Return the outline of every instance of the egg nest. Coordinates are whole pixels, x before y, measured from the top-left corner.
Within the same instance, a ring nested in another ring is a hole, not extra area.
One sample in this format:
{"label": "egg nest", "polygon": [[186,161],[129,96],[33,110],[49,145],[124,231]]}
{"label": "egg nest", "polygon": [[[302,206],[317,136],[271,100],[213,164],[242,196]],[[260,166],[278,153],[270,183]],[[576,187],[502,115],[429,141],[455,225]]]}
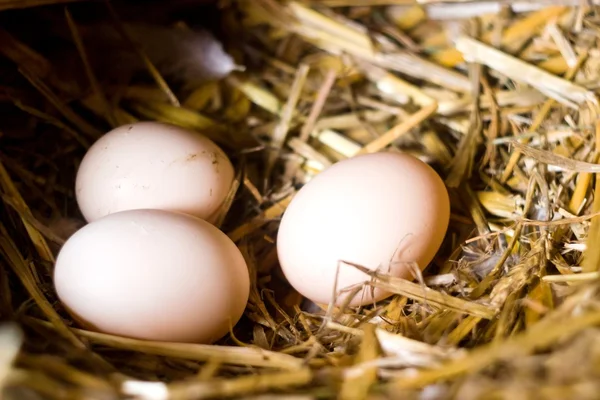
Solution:
{"label": "egg nest", "polygon": [[[59,0],[0,0],[0,256],[0,385],[5,399],[191,399],[228,397],[242,399],[597,399],[600,388],[600,245],[600,198],[596,198],[600,131],[597,96],[600,67],[598,8],[579,2],[476,3],[424,1],[419,5],[398,1],[337,0],[145,1],[95,2]],[[226,337],[212,345],[142,341],[80,329],[58,301],[52,282],[53,260],[67,237],[84,225],[73,194],[76,169],[89,145],[113,127],[140,120],[162,121],[204,133],[227,151],[237,174],[221,227],[246,257],[251,278],[250,298],[244,316]],[[444,180],[451,197],[451,225],[435,258],[415,281],[395,279],[377,271],[365,285],[386,288],[396,294],[376,304],[358,308],[317,306],[291,289],[278,266],[275,241],[280,218],[298,189],[329,165],[352,156],[386,150],[409,153],[431,164]]]}

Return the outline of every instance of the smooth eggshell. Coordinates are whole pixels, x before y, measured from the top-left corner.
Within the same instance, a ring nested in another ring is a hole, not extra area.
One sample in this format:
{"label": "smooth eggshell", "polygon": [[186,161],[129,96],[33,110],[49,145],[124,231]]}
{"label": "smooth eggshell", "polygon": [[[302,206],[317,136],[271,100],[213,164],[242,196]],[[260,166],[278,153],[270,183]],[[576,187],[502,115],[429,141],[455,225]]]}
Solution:
{"label": "smooth eggshell", "polygon": [[77,321],[89,329],[134,338],[164,341],[210,343],[224,336],[243,314],[249,295],[249,275],[243,256],[233,242],[223,233],[208,222],[188,215],[160,210],[130,210],[109,215],[85,226],[68,239],[58,255],[54,273],[54,283],[60,300]]}
{"label": "smooth eggshell", "polygon": [[[333,298],[339,260],[354,263],[400,278],[414,279],[407,262],[415,262],[422,270],[431,261],[442,243],[449,223],[450,210],[448,193],[442,180],[429,165],[410,155],[386,152],[359,156],[336,163],[315,177],[296,194],[283,216],[277,238],[278,257],[284,274],[292,286],[300,293],[314,302],[328,304]],[[367,275],[348,265],[341,265],[337,282],[337,291],[370,280]],[[363,305],[388,297],[391,293],[369,287],[358,294],[351,302],[351,306]],[[337,297],[339,305],[344,299],[344,295]]]}
{"label": "smooth eggshell", "polygon": [[79,207],[86,220],[90,222],[112,213],[132,209],[161,209],[182,212],[212,221],[223,203],[231,187],[234,177],[234,169],[226,154],[213,142],[202,134],[171,125],[154,122],[140,122],[121,126],[107,133],[94,143],[83,158],[76,177],[76,196]]}

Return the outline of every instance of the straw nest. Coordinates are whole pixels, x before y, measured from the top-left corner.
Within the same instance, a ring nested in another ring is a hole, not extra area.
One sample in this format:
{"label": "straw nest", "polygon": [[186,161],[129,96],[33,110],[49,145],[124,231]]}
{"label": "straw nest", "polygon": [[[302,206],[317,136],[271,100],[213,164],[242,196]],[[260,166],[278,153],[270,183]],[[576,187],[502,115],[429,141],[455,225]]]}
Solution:
{"label": "straw nest", "polygon": [[[596,399],[600,390],[600,245],[600,198],[596,198],[600,131],[596,93],[600,76],[600,16],[592,1],[479,2],[424,0],[418,5],[408,0],[226,1],[85,2],[52,0],[0,0],[0,185],[2,197],[0,247],[0,377],[4,399],[194,399],[230,396],[235,398],[446,399]],[[222,226],[246,256],[252,277],[251,296],[244,319],[217,345],[147,342],[77,329],[57,301],[51,281],[52,261],[65,238],[82,225],[73,196],[73,180],[77,165],[89,144],[110,128],[135,120],[165,121],[204,132],[225,148],[239,171]],[[274,240],[281,214],[300,185],[337,160],[389,148],[410,153],[432,164],[444,178],[452,197],[451,227],[435,260],[414,283],[374,273],[369,284],[397,294],[375,306],[352,310],[310,306],[288,287],[277,268]],[[202,56],[221,42],[228,53],[214,52],[214,60]],[[148,35],[136,35],[131,23],[145,24]],[[215,37],[197,30],[201,25],[214,30]]]}

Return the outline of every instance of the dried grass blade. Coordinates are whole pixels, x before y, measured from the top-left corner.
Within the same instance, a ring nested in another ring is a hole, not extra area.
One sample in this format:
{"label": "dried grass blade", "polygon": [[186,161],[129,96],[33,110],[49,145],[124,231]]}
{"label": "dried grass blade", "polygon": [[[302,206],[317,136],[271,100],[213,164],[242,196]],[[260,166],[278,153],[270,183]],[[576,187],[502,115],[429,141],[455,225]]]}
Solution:
{"label": "dried grass blade", "polygon": [[596,281],[600,279],[600,271],[594,271],[592,272],[586,272],[574,274],[564,275],[558,274],[560,275],[548,275],[541,277],[544,282],[560,283],[569,282],[579,282]]}
{"label": "dried grass blade", "polygon": [[174,357],[199,361],[207,361],[216,359],[225,364],[282,369],[287,370],[297,370],[302,368],[302,360],[291,356],[254,347],[246,347],[211,345],[149,341],[128,338],[72,328],[73,333],[94,343],[103,345],[122,350],[133,351],[168,357]]}
{"label": "dried grass blade", "polygon": [[364,110],[359,113],[357,112],[352,112],[330,116],[321,118],[315,125],[315,130],[330,129],[340,129],[338,130],[350,129],[363,126],[364,122],[376,123],[385,121],[390,119],[393,114],[386,110]]}
{"label": "dried grass blade", "polygon": [[239,377],[228,379],[215,379],[204,382],[199,381],[191,382],[180,382],[174,383],[168,386],[169,398],[174,400],[219,398],[246,395],[252,393],[258,393],[269,390],[284,389],[296,386],[302,386],[308,384],[312,378],[312,371],[307,368],[303,368],[296,371],[267,373]]}
{"label": "dried grass blade", "polygon": [[310,134],[313,130],[316,122],[326,102],[328,96],[335,83],[337,76],[337,71],[334,69],[330,69],[327,73],[323,82],[317,94],[317,96],[309,114],[302,128],[299,136],[299,140],[306,142],[310,136]]}
{"label": "dried grass blade", "polygon": [[539,162],[557,167],[567,171],[572,171],[582,173],[600,173],[600,165],[572,159],[547,151],[539,150],[513,140],[511,144],[524,155],[532,158]]}
{"label": "dried grass blade", "polygon": [[[439,2],[432,3],[426,5],[427,15],[430,20],[451,20],[472,18],[487,14],[490,15],[495,15],[501,12],[505,2],[501,1],[473,1],[471,0],[467,3],[461,1]],[[515,13],[526,13],[538,10],[547,12],[540,15],[536,12],[526,16],[521,20],[516,21],[509,27],[505,31],[502,41],[510,43],[509,39],[515,37],[509,34],[517,28],[522,32],[524,30],[529,32],[536,33],[537,25],[544,23],[551,17],[564,11],[560,10],[554,11],[553,9],[558,7],[549,7],[548,4],[565,4],[576,5],[576,0],[551,0],[545,4],[541,2],[511,2],[511,11]],[[421,3],[427,3],[426,0]],[[542,19],[541,23],[538,21]]]}
{"label": "dried grass blade", "polygon": [[49,262],[54,262],[54,257],[44,237],[29,221],[34,219],[30,209],[25,202],[4,166],[4,165],[0,160],[0,186],[2,190],[11,200],[15,205],[20,213],[24,213],[26,215],[19,215],[31,240],[38,254],[42,260]]}
{"label": "dried grass blade", "polygon": [[[584,204],[586,200],[587,192],[590,184],[592,180],[593,174],[587,173],[578,174],[574,191],[569,202],[569,210],[576,215],[579,214],[581,208]],[[596,158],[595,153],[593,157],[590,161],[597,161],[597,156]]]}
{"label": "dried grass blade", "polygon": [[70,331],[45,296],[39,287],[27,263],[17,248],[14,242],[8,238],[8,234],[3,226],[0,226],[0,249],[9,264],[31,297],[46,316],[51,322],[51,323],[62,336],[66,338],[78,349],[86,349],[85,345]]}
{"label": "dried grass blade", "polygon": [[[543,280],[537,282],[529,292],[524,302],[524,303],[529,305],[525,310],[525,321],[526,327],[532,326],[540,320],[546,313],[554,308],[554,302],[552,290],[550,286],[545,279],[546,275],[541,279]],[[535,303],[535,307],[531,305]]]}
{"label": "dried grass blade", "polygon": [[275,218],[281,216],[293,198],[293,194],[286,197],[270,207],[261,214],[235,229],[227,235],[235,242],[241,239]]}
{"label": "dried grass blade", "polygon": [[405,5],[412,5],[416,3],[412,0],[303,0],[307,3],[329,7],[363,7],[368,6]]}
{"label": "dried grass blade", "polygon": [[[395,334],[381,328],[377,328],[376,333],[380,345],[384,353],[389,356],[401,357],[410,354],[426,358],[432,363],[438,360],[452,358],[460,357],[464,354],[462,349],[458,349],[451,346],[439,346],[430,344],[406,337],[400,334]],[[479,320],[479,318],[470,316],[465,319],[475,319]]]}
{"label": "dried grass blade", "polygon": [[548,346],[561,339],[567,338],[591,326],[600,324],[600,311],[593,311],[563,320],[560,324],[553,324],[551,329],[544,319],[525,332],[499,343],[494,343],[482,346],[472,351],[465,357],[448,363],[437,369],[422,371],[411,377],[397,379],[394,385],[400,388],[419,388],[435,382],[446,380],[470,372],[474,373],[499,360],[512,358],[519,355],[527,354],[538,348]]}
{"label": "dried grass blade", "polygon": [[398,51],[390,54],[378,53],[374,55],[370,60],[379,66],[393,70],[415,78],[430,82],[450,90],[460,92],[469,92],[469,81],[465,76],[453,70],[441,66],[429,61],[423,59],[409,52],[404,52]]}
{"label": "dried grass blade", "polygon": [[573,68],[577,63],[578,58],[570,42],[566,38],[556,23],[557,22],[552,22],[546,28],[548,33],[552,38],[566,62],[569,68]]}
{"label": "dried grass blade", "polygon": [[[3,201],[14,210],[18,213],[24,222],[25,222],[41,235],[52,242],[53,242],[62,246],[64,244],[65,240],[58,236],[49,228],[44,225],[34,217],[28,209],[26,210],[21,207],[18,202],[14,200],[6,195],[2,194],[1,196]],[[50,262],[52,260],[45,260]]]}
{"label": "dried grass blade", "polygon": [[466,337],[471,333],[476,326],[483,318],[472,316],[468,316],[462,320],[454,330],[447,335],[445,342],[450,345],[457,345]]}
{"label": "dried grass blade", "polygon": [[77,131],[51,115],[37,109],[24,104],[19,101],[14,101],[13,104],[17,107],[26,112],[44,121],[49,124],[53,125],[62,130],[70,135],[86,149],[89,149],[90,143]]}
{"label": "dried grass blade", "polygon": [[470,215],[472,219],[475,223],[478,231],[480,235],[484,237],[488,235],[491,231],[488,220],[485,215],[484,211],[480,202],[476,195],[468,185],[464,184],[457,189],[460,197],[467,208]]}
{"label": "dried grass blade", "polygon": [[22,9],[49,5],[67,3],[82,2],[88,0],[0,0],[0,11],[14,9]]}
{"label": "dried grass blade", "polygon": [[27,68],[20,68],[19,71],[60,113],[83,133],[93,139],[97,139],[102,136],[103,133],[85,120],[76,113],[61,100],[40,78]]}
{"label": "dried grass blade", "polygon": [[17,361],[20,367],[27,367],[33,370],[38,369],[51,376],[57,377],[65,381],[78,386],[84,387],[92,392],[97,391],[111,392],[114,396],[114,386],[109,382],[89,373],[78,369],[70,365],[59,358],[46,355],[42,355],[20,354]]}
{"label": "dried grass blade", "polygon": [[152,102],[137,102],[130,105],[133,110],[145,117],[150,119],[181,126],[182,127],[200,131],[212,140],[218,143],[225,143],[231,145],[233,142],[226,142],[227,137],[227,132],[224,127],[212,119],[200,113],[186,109],[182,107],[176,107],[166,103]]}
{"label": "dried grass blade", "polygon": [[422,107],[431,106],[436,101],[421,90],[415,86],[379,67],[365,62],[359,62],[359,65],[367,77],[376,84],[380,91],[389,94],[393,94],[397,96],[408,97],[416,104]]}
{"label": "dried grass blade", "polygon": [[288,28],[305,37],[305,39],[327,51],[337,54],[346,53],[377,65],[397,71],[413,77],[429,81],[452,90],[463,91],[468,91],[469,87],[468,79],[459,73],[423,59],[409,52],[400,50],[381,37],[377,37],[378,41],[383,41],[388,48],[394,48],[394,50],[384,53],[375,50],[372,40],[364,27],[354,22],[346,24],[328,17],[297,2],[289,2],[286,8],[297,20]]}
{"label": "dried grass blade", "polygon": [[[18,40],[9,33],[1,28],[0,29],[0,53],[1,53],[18,65],[25,66],[34,74],[44,78],[48,77],[52,68],[51,64],[47,59]],[[0,3],[0,11],[2,8],[2,3]]]}
{"label": "dried grass blade", "polygon": [[329,147],[345,157],[349,158],[358,154],[362,147],[357,143],[343,135],[331,129],[326,129],[320,132],[316,130],[311,134],[321,143]]}
{"label": "dried grass blade", "polygon": [[270,92],[263,88],[258,86],[254,83],[247,80],[242,80],[232,75],[225,79],[228,83],[242,92],[251,102],[275,115],[280,115],[283,105],[279,99]]}
{"label": "dried grass blade", "polygon": [[11,289],[11,283],[9,278],[7,262],[2,261],[4,262],[0,262],[0,314],[8,319],[14,317],[13,302],[13,295]]}
{"label": "dried grass blade", "polygon": [[221,207],[218,212],[217,216],[216,216],[214,225],[220,228],[224,221],[233,203],[236,194],[241,184],[242,178],[243,169],[238,167],[234,180]]}
{"label": "dried grass blade", "polygon": [[579,104],[583,104],[587,102],[593,103],[597,103],[594,93],[578,85],[572,83],[564,79],[551,74],[521,60],[466,36],[461,36],[456,41],[456,47],[469,61],[483,64],[518,82],[523,82],[528,84],[547,94],[559,102],[564,104],[565,100]]}
{"label": "dried grass blade", "polygon": [[422,108],[408,118],[392,128],[379,137],[364,146],[357,154],[364,154],[377,152],[383,149],[403,135],[407,133],[412,129],[416,127],[421,123],[434,114],[437,109],[437,103],[434,103]]}
{"label": "dried grass blade", "polygon": [[65,8],[65,17],[78,52],[82,61],[84,68],[86,74],[94,93],[101,103],[105,111],[105,116],[107,120],[112,126],[116,126],[116,124],[112,110],[112,109],[94,73],[88,58],[86,50],[78,28],[70,12],[66,6]]}
{"label": "dried grass blade", "polygon": [[[539,10],[527,15],[523,18],[513,23],[503,32],[500,44],[503,48],[507,48],[511,52],[518,51],[525,41],[533,36],[550,20],[555,19],[566,13],[570,9],[567,7],[550,5],[550,6],[543,7]],[[486,36],[484,42],[491,43],[493,32],[489,32]]]}
{"label": "dried grass blade", "polygon": [[327,157],[320,153],[311,146],[306,143],[298,138],[294,138],[289,139],[288,146],[291,148],[298,154],[305,158],[314,160],[320,164],[325,168],[329,167],[332,163]]}
{"label": "dried grass blade", "polygon": [[[135,123],[140,120],[126,111],[122,108],[117,106],[113,106],[112,110],[116,125],[118,126]],[[92,95],[86,97],[81,100],[82,105],[90,111],[100,117],[104,117],[104,108],[100,99],[96,96]]]}
{"label": "dried grass blade", "polygon": [[369,389],[374,384],[377,379],[377,367],[374,365],[360,365],[363,363],[367,363],[380,357],[381,351],[376,334],[376,326],[368,323],[363,325],[362,330],[363,333],[359,351],[354,361],[354,366],[346,374],[346,378],[343,382],[341,387],[339,396],[340,400],[359,400],[368,398]]}
{"label": "dried grass blade", "polygon": [[[543,105],[536,116],[532,124],[529,129],[531,131],[537,130],[556,103],[554,99],[548,99]],[[508,161],[501,176],[500,181],[502,183],[506,183],[512,174],[514,169],[517,165],[521,157],[521,153],[517,149],[517,151],[512,152]]]}
{"label": "dried grass blade", "polygon": [[493,319],[497,312],[486,305],[465,300],[455,297],[403,279],[383,275],[377,272],[356,264],[345,262],[347,264],[374,278],[370,283],[374,287],[378,288],[416,300],[442,308],[451,310],[460,313],[464,313],[487,319]]}
{"label": "dried grass blade", "polygon": [[[63,383],[50,377],[46,374],[40,371],[22,368],[14,368],[6,380],[6,387],[26,387],[32,392],[36,394],[36,398],[40,397],[46,400],[62,400],[70,396],[74,397],[74,393],[77,389],[66,390]],[[22,400],[25,396],[8,396],[3,396],[8,400]],[[18,395],[23,392],[17,392]]]}
{"label": "dried grass blade", "polygon": [[476,149],[476,142],[481,136],[483,125],[480,114],[479,106],[480,88],[481,66],[473,63],[469,63],[469,73],[471,84],[471,94],[473,101],[473,109],[470,115],[468,133],[462,137],[454,158],[451,164],[451,168],[448,176],[445,183],[450,187],[458,187],[463,180],[470,178]]}
{"label": "dried grass blade", "polygon": [[146,67],[159,88],[163,91],[173,106],[180,107],[181,104],[165,80],[149,58],[127,31],[126,27],[122,23],[118,15],[109,1],[104,1],[105,4],[112,18],[115,27],[123,39],[127,42],[131,49],[136,52]]}
{"label": "dried grass blade", "polygon": [[246,176],[244,176],[243,182],[244,186],[252,196],[254,198],[258,205],[261,205],[263,201],[263,197],[259,190],[258,189],[250,179]]}
{"label": "dried grass blade", "polygon": [[283,108],[279,121],[273,131],[271,141],[272,149],[269,153],[266,168],[266,175],[269,176],[274,165],[279,156],[280,150],[285,142],[296,107],[302,93],[302,90],[306,81],[310,67],[306,64],[302,64],[296,72],[294,80],[291,87],[288,99]]}
{"label": "dried grass blade", "polygon": [[[582,266],[583,272],[594,272],[600,270],[600,246],[596,245],[588,245],[584,254],[583,264]],[[592,220],[591,225],[588,232],[587,243],[598,243],[600,240],[600,218],[597,217]],[[600,175],[595,175],[595,183],[593,207],[593,212],[596,213],[600,212]],[[595,132],[596,138],[596,152],[600,151],[600,122],[596,122]],[[597,170],[600,171],[600,165],[597,165]]]}

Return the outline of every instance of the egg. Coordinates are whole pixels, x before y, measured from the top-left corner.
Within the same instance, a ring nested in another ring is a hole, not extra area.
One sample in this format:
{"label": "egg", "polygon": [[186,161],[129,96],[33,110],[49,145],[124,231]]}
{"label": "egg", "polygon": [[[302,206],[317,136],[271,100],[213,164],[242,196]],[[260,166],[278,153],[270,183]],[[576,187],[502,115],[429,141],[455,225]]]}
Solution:
{"label": "egg", "polygon": [[53,275],[57,295],[67,311],[84,327],[91,330],[139,339],[176,342],[211,343],[223,337],[241,318],[248,300],[250,286],[248,269],[241,253],[232,241],[212,224],[190,215],[162,210],[139,209],[113,213],[86,225],[69,238],[58,254]]}
{"label": "egg", "polygon": [[[316,303],[329,304],[334,300],[334,289],[338,293],[336,305],[342,304],[354,286],[369,281],[370,276],[340,261],[353,263],[399,278],[414,279],[410,265],[423,269],[430,263],[442,244],[449,222],[450,208],[449,195],[441,178],[429,165],[410,155],[384,152],[358,156],[338,162],[316,176],[298,191],[283,215],[277,237],[277,252],[282,271],[289,282],[299,293]],[[369,287],[360,292],[350,301],[350,306],[364,305],[390,297],[389,292]]]}
{"label": "egg", "polygon": [[199,133],[168,124],[153,122],[139,122],[121,126],[107,133],[94,143],[83,158],[77,172],[75,187],[76,197],[80,209],[85,219],[90,222],[112,213],[135,209],[161,209],[186,213],[210,221],[215,221],[233,183],[234,169],[226,154],[211,140]]}

